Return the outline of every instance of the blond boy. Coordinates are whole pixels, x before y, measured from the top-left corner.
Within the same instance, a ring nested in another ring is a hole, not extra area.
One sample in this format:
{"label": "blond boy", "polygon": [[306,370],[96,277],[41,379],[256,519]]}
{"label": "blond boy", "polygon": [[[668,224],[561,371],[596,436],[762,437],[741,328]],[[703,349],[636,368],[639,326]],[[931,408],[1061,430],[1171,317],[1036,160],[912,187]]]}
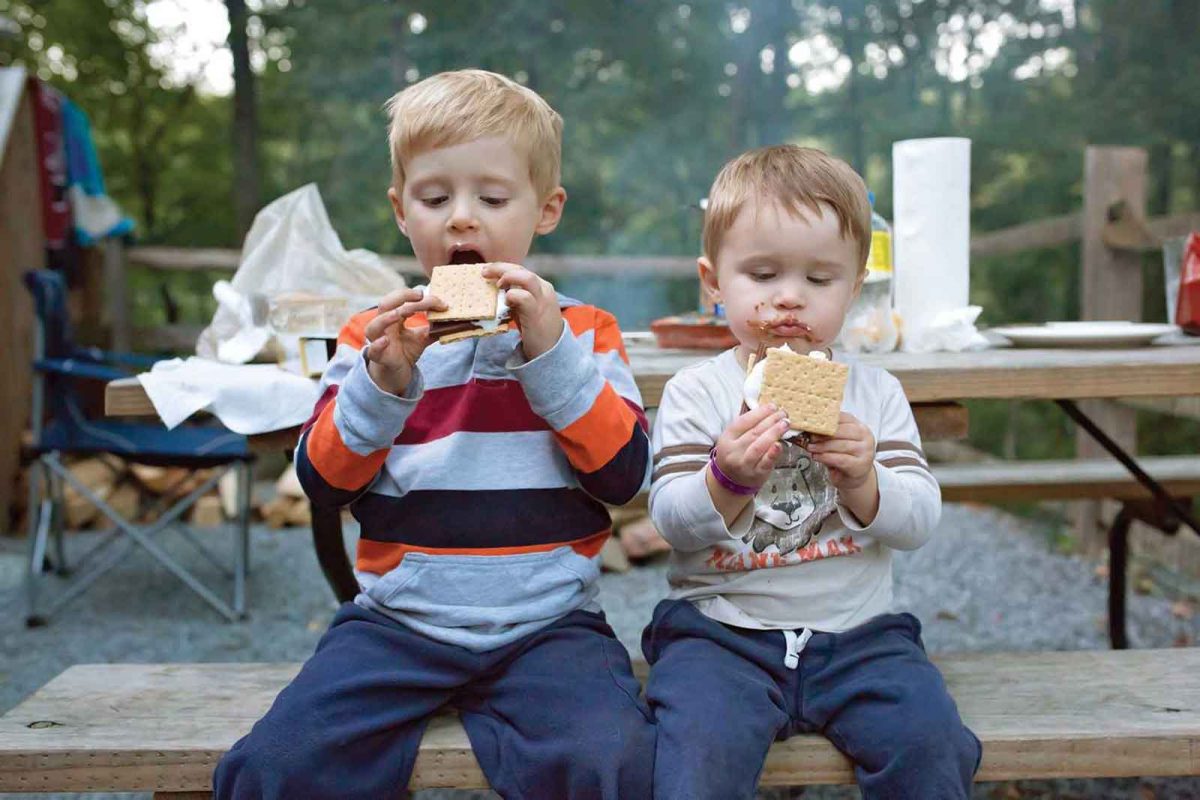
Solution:
{"label": "blond boy", "polygon": [[613,316],[557,294],[549,283],[522,266],[534,236],[554,230],[567,197],[559,182],[561,119],[538,94],[494,73],[469,70],[436,75],[399,93],[388,104],[393,174],[389,196],[396,219],[427,275],[439,264],[488,262],[485,274],[503,289],[517,326],[503,335],[431,345],[425,313],[446,308],[440,299],[412,288],[394,292],[346,325],[323,383],[324,393],[296,453],[297,472],[313,503],[349,507],[361,525],[356,567],[361,593],[341,608],[313,655],[268,712],[219,764],[214,781],[218,798],[383,798],[404,793],[428,718],[445,707],[458,711],[488,781],[504,798],[649,798],[655,733],[625,652],[595,602],[599,552],[610,531],[605,503],[624,503],[639,490],[649,461],[645,419]]}
{"label": "blond boy", "polygon": [[723,306],[739,346],[676,375],[665,388],[653,435],[654,470],[649,508],[655,524],[671,545],[671,597],[659,604],[643,637],[643,650],[652,667],[646,693],[658,726],[654,797],[686,800],[751,798],[770,743],[798,732],[821,732],[854,761],[859,786],[866,798],[966,798],[981,753],[978,741],[962,722],[937,670],[925,656],[916,617],[892,612],[891,553],[921,546],[933,532],[940,514],[940,490],[927,465],[909,405],[897,380],[883,370],[851,362],[836,433],[804,443],[791,438],[785,413],[766,403],[744,413],[747,357],[763,344],[847,361],[830,347],[864,278],[870,231],[870,211],[864,183],[846,164],[814,149],[779,145],[745,153],[724,166],[709,192],[700,278]]}

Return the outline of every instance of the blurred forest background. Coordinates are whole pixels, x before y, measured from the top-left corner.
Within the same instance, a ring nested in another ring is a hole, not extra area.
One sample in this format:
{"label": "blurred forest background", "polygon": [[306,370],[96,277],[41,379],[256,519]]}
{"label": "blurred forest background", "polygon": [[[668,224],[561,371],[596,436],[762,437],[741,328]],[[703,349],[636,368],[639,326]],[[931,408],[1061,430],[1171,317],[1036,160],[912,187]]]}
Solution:
{"label": "blurred forest background", "polygon": [[[437,71],[474,65],[506,73],[542,93],[566,118],[563,181],[570,195],[563,226],[536,245],[542,252],[599,255],[694,255],[698,248],[701,199],[722,162],[747,147],[787,140],[820,146],[844,158],[864,174],[885,217],[891,218],[891,148],[893,140],[936,135],[969,136],[972,150],[972,227],[975,234],[1075,211],[1081,207],[1084,147],[1094,144],[1141,146],[1150,154],[1150,216],[1200,208],[1200,4],[1194,0],[695,0],[507,0],[369,0],[0,0],[0,65],[20,63],[61,89],[90,115],[110,193],[136,221],[138,243],[236,247],[259,206],[305,183],[316,181],[344,245],[400,255],[410,251],[393,223],[385,196],[389,173],[382,104],[395,90]],[[1080,253],[1074,245],[973,261],[970,290],[986,324],[1078,318]],[[972,403],[972,443],[984,449],[1020,457],[1071,456],[1074,427],[1051,406],[1038,404]],[[153,325],[163,313],[157,284],[167,279],[183,313],[202,323],[212,313],[211,274],[134,275],[136,323]],[[1200,433],[1193,423],[1143,412],[1139,435],[1143,453],[1198,452]],[[685,311],[696,304],[695,282],[627,279],[621,291],[653,297],[657,315]],[[1150,254],[1145,264],[1145,320],[1165,320],[1161,256]],[[215,50],[197,39],[203,29],[219,31]],[[588,278],[562,289],[587,299]],[[624,327],[645,327],[646,319],[622,320]]]}

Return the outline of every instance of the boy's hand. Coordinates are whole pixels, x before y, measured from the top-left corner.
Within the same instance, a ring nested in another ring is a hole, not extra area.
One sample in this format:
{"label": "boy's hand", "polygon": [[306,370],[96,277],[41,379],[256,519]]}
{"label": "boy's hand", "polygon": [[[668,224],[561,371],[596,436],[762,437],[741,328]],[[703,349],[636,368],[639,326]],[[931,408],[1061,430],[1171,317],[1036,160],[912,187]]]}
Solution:
{"label": "boy's hand", "polygon": [[828,467],[830,474],[830,480],[839,492],[839,502],[845,507],[865,526],[873,522],[878,512],[880,501],[878,482],[874,459],[876,442],[869,428],[848,412],[841,412],[837,431],[833,436],[813,435],[808,448],[814,459]]}
{"label": "boy's hand", "polygon": [[831,482],[840,490],[852,490],[863,486],[874,474],[874,461],[876,442],[869,428],[852,415],[844,411],[840,413],[837,432],[831,436],[813,434],[808,449],[815,459],[829,468]]}
{"label": "boy's hand", "polygon": [[388,294],[380,301],[378,314],[365,326],[365,336],[369,345],[367,351],[369,375],[382,390],[398,395],[403,394],[411,381],[413,367],[429,343],[427,326],[416,328],[405,328],[405,321],[414,314],[431,310],[446,310],[446,303],[431,295],[423,295],[418,289],[400,289]]}
{"label": "boy's hand", "polygon": [[484,277],[496,281],[499,288],[506,291],[506,301],[520,330],[522,346],[526,359],[533,360],[555,346],[562,333],[564,322],[554,288],[549,282],[519,265],[506,263],[493,263],[483,269]]}
{"label": "boy's hand", "polygon": [[760,487],[766,482],[782,450],[779,440],[788,429],[787,415],[773,404],[761,404],[757,408],[736,417],[718,439],[714,456],[721,471],[734,482],[750,487]]}

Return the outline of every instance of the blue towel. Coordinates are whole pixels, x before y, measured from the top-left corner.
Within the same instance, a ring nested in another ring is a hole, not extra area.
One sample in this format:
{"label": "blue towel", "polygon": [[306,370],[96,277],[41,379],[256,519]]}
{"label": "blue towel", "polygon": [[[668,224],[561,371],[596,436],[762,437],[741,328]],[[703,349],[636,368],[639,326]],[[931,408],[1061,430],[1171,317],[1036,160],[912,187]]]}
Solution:
{"label": "blue towel", "polygon": [[62,127],[67,160],[68,194],[72,207],[74,228],[77,241],[86,247],[103,238],[125,235],[133,230],[134,222],[122,214],[115,202],[106,194],[103,177],[91,134],[90,124],[85,113],[70,100],[64,99],[61,106]]}

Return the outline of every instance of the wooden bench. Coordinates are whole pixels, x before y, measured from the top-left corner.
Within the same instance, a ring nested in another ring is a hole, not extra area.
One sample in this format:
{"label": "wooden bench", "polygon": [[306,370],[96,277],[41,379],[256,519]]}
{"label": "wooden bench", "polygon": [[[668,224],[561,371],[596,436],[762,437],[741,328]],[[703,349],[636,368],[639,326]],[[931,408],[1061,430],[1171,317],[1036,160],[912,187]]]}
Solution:
{"label": "wooden bench", "polygon": [[[73,666],[0,719],[0,792],[154,791],[157,799],[210,791],[212,771],[219,758],[266,710],[277,693],[297,672],[297,664],[113,664]],[[1200,775],[1200,649],[973,654],[935,658],[965,720],[985,744],[979,781],[1049,778]],[[486,784],[462,727],[453,714],[435,717],[424,737],[410,787],[484,788]],[[805,734],[772,746],[762,777],[762,785],[789,786],[853,782],[850,764],[825,738]]]}

